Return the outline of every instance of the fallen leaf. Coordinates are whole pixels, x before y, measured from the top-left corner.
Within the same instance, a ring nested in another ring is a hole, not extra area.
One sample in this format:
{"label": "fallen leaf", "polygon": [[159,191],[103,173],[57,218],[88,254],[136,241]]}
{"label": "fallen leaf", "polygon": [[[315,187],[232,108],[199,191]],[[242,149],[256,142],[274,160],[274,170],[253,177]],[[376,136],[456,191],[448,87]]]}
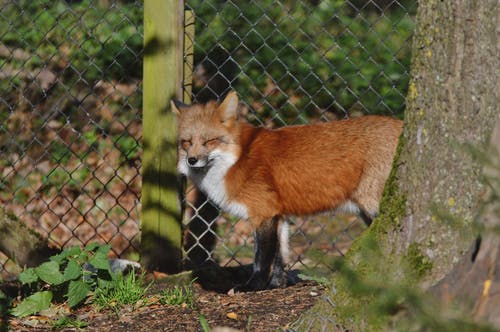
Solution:
{"label": "fallen leaf", "polygon": [[238,315],[237,314],[233,312],[228,312],[230,313],[227,313],[226,317],[233,320],[237,320],[238,319]]}
{"label": "fallen leaf", "polygon": [[162,279],[167,277],[168,275],[168,274],[161,272],[157,271],[153,271],[154,280],[155,279]]}

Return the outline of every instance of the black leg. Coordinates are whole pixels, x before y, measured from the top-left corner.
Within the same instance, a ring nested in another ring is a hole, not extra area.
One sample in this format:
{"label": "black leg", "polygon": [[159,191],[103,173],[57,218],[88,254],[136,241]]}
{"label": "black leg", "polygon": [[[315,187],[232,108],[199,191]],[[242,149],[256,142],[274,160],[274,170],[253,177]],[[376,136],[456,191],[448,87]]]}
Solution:
{"label": "black leg", "polygon": [[288,223],[282,220],[278,229],[279,231],[279,240],[277,243],[274,260],[272,268],[271,279],[267,287],[268,289],[277,288],[283,288],[287,286],[287,273],[285,270],[285,260],[288,260]]}
{"label": "black leg", "polygon": [[361,209],[359,214],[361,218],[366,225],[366,226],[370,226],[373,220],[376,216],[372,216],[368,213],[365,211]]}
{"label": "black leg", "polygon": [[272,218],[274,219],[265,221],[255,230],[254,237],[254,255],[253,272],[250,278],[244,286],[237,289],[245,291],[250,290],[261,290],[266,289],[269,281],[269,276],[271,269],[277,250],[279,250],[277,232],[278,218]]}

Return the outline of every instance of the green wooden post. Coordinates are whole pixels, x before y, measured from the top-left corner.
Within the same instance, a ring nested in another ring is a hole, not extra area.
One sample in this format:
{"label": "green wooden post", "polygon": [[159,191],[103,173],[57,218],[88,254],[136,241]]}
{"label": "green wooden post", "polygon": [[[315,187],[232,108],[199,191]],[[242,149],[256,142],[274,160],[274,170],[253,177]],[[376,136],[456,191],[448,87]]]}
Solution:
{"label": "green wooden post", "polygon": [[143,131],[142,190],[141,261],[146,268],[171,273],[178,272],[181,268],[182,251],[181,246],[181,210],[178,197],[180,187],[176,173],[176,135],[175,120],[170,109],[170,99],[181,96],[182,62],[183,0],[144,0],[144,37],[145,41],[144,56],[143,99]]}
{"label": "green wooden post", "polygon": [[191,98],[192,88],[192,74],[194,70],[194,50],[195,28],[195,18],[194,14],[192,10],[186,10],[184,13],[184,39],[183,50],[184,48],[183,82],[184,88],[183,101],[185,104],[189,104],[192,102]]}

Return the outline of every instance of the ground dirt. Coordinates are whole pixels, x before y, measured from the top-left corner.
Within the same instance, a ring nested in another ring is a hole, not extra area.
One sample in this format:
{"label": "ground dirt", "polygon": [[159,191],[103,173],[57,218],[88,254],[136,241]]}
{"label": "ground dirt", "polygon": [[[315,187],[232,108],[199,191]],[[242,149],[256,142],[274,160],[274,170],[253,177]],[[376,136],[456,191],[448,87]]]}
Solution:
{"label": "ground dirt", "polygon": [[[193,284],[195,304],[192,309],[184,305],[162,305],[158,300],[160,294],[165,285],[161,283],[156,283],[151,287],[146,302],[132,306],[126,306],[119,310],[108,310],[98,311],[91,305],[81,307],[68,314],[71,318],[78,319],[89,324],[81,330],[88,331],[203,331],[200,321],[200,316],[204,316],[211,329],[218,327],[227,327],[242,331],[267,331],[284,330],[319,299],[326,289],[313,282],[300,282],[287,288],[244,293],[229,294],[210,290],[206,290],[198,283]],[[54,322],[53,318],[41,316],[33,316],[21,319],[10,318],[8,322],[9,329],[18,331],[51,330]],[[76,328],[67,328],[62,331],[72,331]]]}

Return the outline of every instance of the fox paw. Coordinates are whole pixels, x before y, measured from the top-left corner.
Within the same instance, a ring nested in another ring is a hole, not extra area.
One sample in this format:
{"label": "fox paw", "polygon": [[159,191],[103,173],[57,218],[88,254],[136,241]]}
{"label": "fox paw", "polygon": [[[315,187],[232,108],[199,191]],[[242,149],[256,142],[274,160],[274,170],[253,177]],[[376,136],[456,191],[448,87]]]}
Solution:
{"label": "fox paw", "polygon": [[258,277],[252,276],[245,284],[239,285],[238,285],[232,289],[235,292],[244,292],[255,291],[264,290],[266,289],[268,284],[267,280]]}
{"label": "fox paw", "polygon": [[286,274],[282,274],[284,275],[278,275],[280,276],[273,275],[270,281],[267,286],[267,289],[282,288],[286,288],[288,279]]}

